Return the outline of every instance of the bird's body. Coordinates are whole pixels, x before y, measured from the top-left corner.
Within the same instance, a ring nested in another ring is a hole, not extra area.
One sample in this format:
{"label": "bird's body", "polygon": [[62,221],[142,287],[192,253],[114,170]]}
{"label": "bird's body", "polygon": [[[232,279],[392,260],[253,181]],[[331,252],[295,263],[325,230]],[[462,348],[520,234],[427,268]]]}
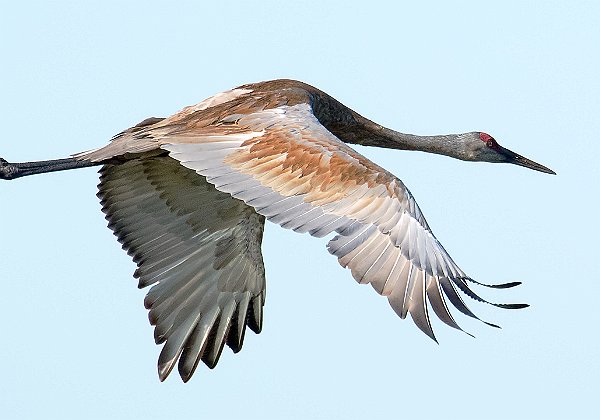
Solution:
{"label": "bird's body", "polygon": [[[467,285],[472,281],[453,261],[432,232],[410,192],[399,179],[349,147],[346,143],[439,153],[461,159],[514,163],[544,172],[552,171],[499,146],[491,136],[479,132],[442,136],[415,136],[395,132],[368,120],[316,88],[297,81],[278,80],[247,85],[216,95],[167,118],[150,118],[116,136],[107,146],[63,160],[17,164],[0,161],[0,179],[86,166],[102,164],[99,196],[110,227],[138,266],[139,287],[152,286],[145,300],[157,343],[165,343],[159,359],[159,377],[164,380],[179,359],[180,376],[187,382],[200,360],[214,368],[225,343],[235,351],[241,350],[246,325],[260,333],[265,295],[265,274],[260,250],[265,218],[286,228],[320,237],[334,234],[327,247],[360,283],[370,283],[403,319],[409,313],[419,328],[433,338],[427,302],[441,321],[460,330],[448,308],[446,298],[462,313],[475,317],[462,300],[458,291],[482,301]],[[496,305],[513,309],[526,305]],[[494,287],[511,287],[514,282]]]}

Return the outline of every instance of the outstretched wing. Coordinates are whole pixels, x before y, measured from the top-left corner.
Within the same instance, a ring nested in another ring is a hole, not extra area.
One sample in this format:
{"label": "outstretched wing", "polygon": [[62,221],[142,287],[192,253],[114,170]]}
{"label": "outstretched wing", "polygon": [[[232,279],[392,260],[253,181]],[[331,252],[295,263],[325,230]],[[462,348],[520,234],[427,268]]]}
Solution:
{"label": "outstretched wing", "polygon": [[150,321],[155,327],[155,339],[157,344],[165,343],[158,360],[159,379],[164,380],[179,359],[179,373],[184,381],[189,380],[200,360],[212,368],[217,363],[225,342],[235,353],[241,349],[246,325],[259,334],[262,324],[262,312],[265,296],[265,280],[261,249],[264,219],[249,206],[225,193],[218,191],[202,177],[167,156],[145,155],[117,164],[105,164],[101,170],[101,180],[98,193],[110,227],[138,266],[135,276],[139,278],[139,288],[152,286],[145,299]]}
{"label": "outstretched wing", "polygon": [[[409,313],[419,328],[435,340],[430,323],[427,302],[441,320],[452,327],[460,329],[448,309],[446,298],[464,314],[475,317],[462,300],[458,290],[478,300],[484,301],[468,288],[467,281],[472,281],[454,262],[432,233],[410,192],[399,179],[356,152],[323,127],[308,104],[303,103],[223,117],[209,127],[170,133],[164,136],[156,135],[155,140],[175,159],[204,177],[219,190],[243,201],[269,220],[286,228],[320,237],[336,231],[338,235],[328,243],[328,250],[338,257],[340,264],[351,269],[355,279],[361,283],[371,283],[377,292],[387,297],[394,310],[403,318]],[[523,307],[523,305],[497,305],[509,308]],[[510,287],[518,283],[511,283],[494,287]]]}

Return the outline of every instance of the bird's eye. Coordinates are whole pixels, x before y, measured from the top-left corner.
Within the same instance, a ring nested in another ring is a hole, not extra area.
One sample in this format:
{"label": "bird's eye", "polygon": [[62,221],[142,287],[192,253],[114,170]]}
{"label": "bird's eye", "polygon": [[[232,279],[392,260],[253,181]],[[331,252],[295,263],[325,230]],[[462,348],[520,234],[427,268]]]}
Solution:
{"label": "bird's eye", "polygon": [[491,148],[492,148],[496,147],[496,143],[494,139],[490,138],[487,142],[487,146]]}

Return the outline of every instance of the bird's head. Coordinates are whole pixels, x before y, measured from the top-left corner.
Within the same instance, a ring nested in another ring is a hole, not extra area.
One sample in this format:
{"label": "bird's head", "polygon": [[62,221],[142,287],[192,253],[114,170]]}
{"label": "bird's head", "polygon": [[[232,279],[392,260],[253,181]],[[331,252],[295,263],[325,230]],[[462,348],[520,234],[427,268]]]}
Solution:
{"label": "bird's head", "polygon": [[466,147],[466,153],[468,160],[498,163],[509,163],[521,166],[538,171],[550,174],[556,174],[554,171],[540,164],[526,158],[514,152],[499,145],[495,139],[487,133],[481,132],[468,133],[468,137],[464,143]]}

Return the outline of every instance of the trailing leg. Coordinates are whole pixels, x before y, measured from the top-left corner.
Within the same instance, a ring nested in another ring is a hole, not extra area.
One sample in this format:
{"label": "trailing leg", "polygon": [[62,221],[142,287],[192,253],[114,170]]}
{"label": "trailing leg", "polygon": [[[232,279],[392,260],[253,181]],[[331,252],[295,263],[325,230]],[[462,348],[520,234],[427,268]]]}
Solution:
{"label": "trailing leg", "polygon": [[95,166],[103,164],[99,162],[92,162],[70,158],[44,161],[15,163],[10,163],[0,157],[0,179],[9,180],[25,176],[50,172],[67,170]]}

